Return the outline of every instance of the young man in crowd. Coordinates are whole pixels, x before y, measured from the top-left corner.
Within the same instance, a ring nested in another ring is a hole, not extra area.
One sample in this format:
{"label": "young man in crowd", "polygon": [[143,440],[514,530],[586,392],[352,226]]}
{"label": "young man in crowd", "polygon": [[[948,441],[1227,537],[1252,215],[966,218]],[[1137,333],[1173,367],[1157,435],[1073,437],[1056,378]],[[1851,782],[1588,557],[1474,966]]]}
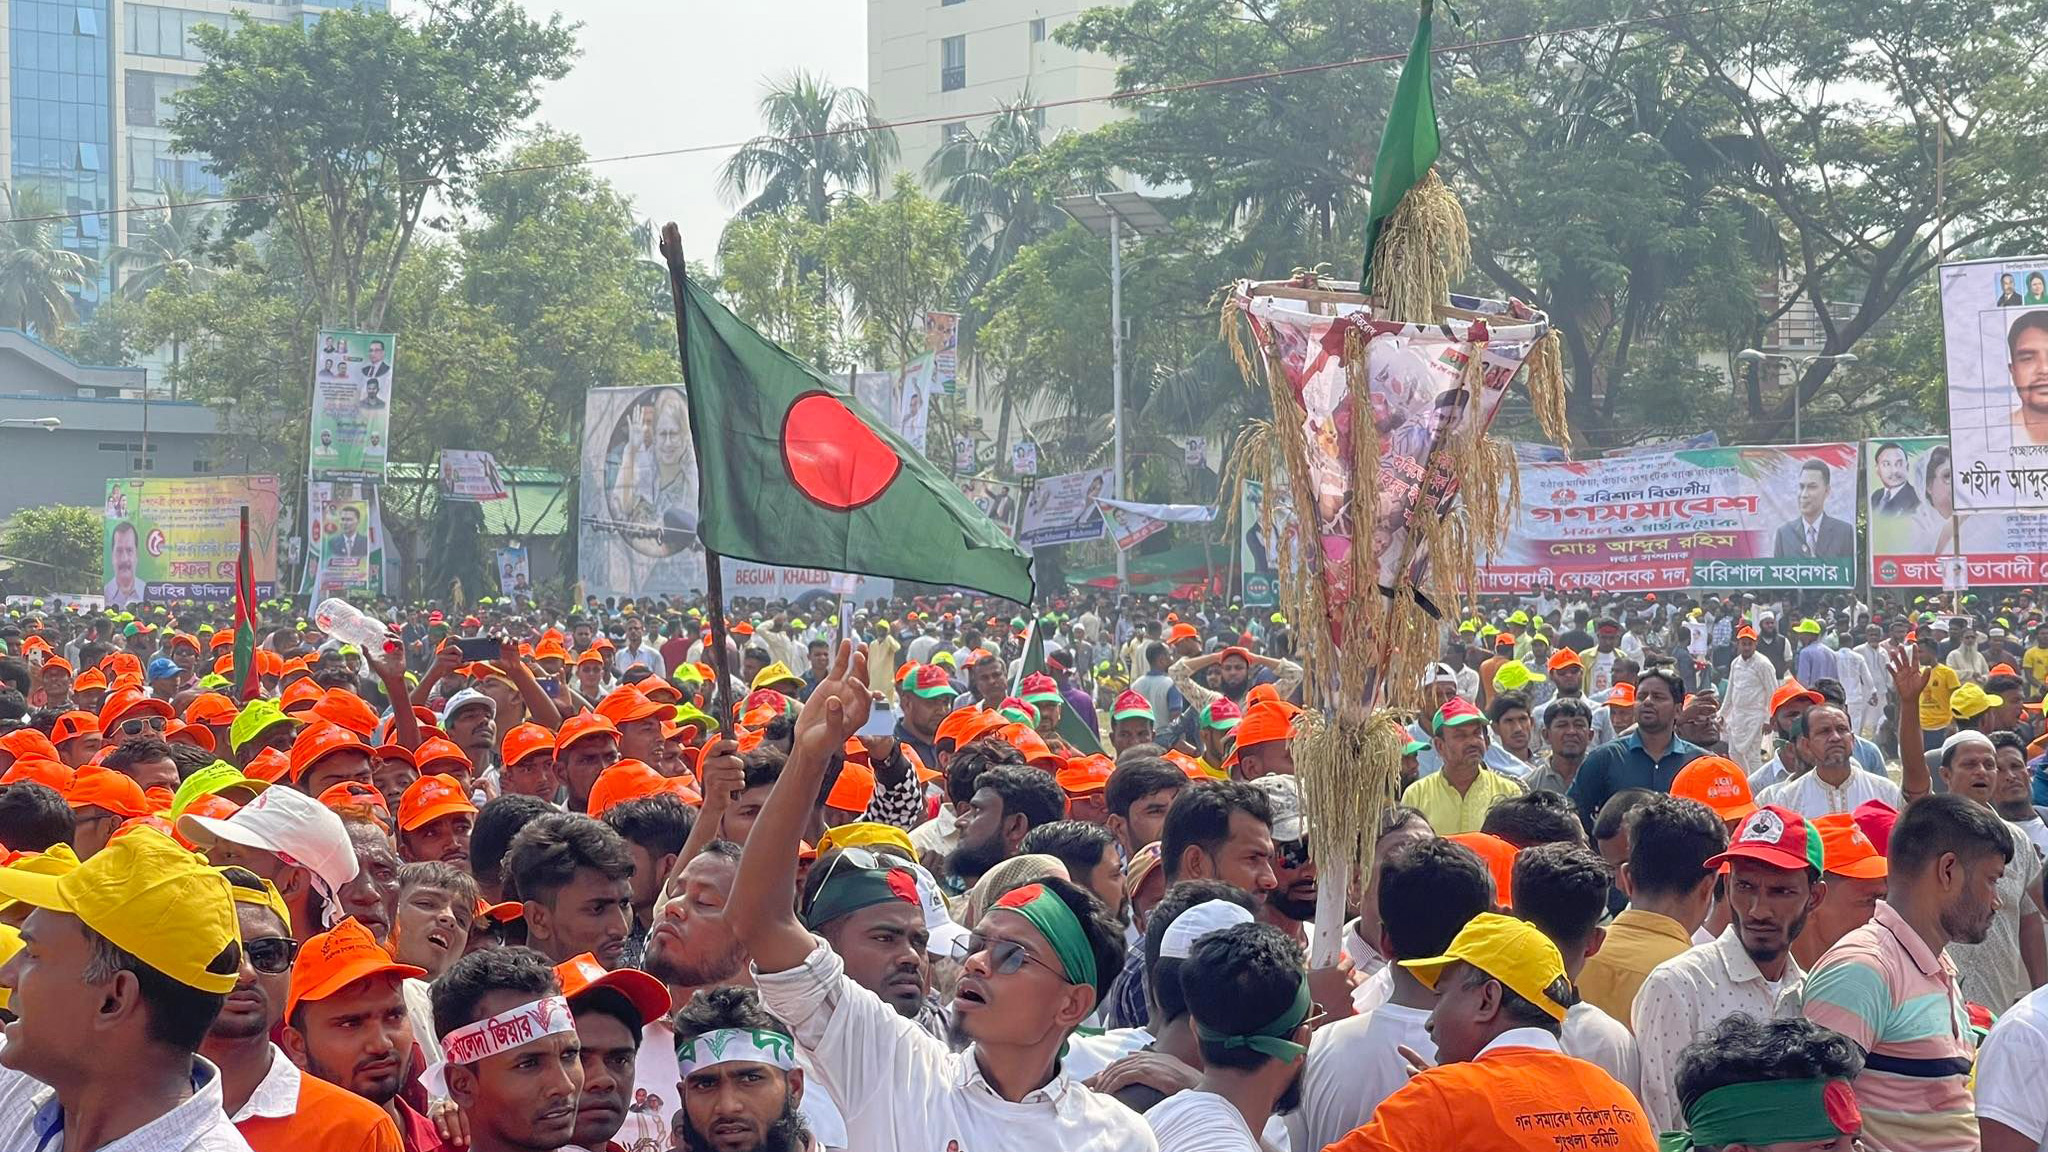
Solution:
{"label": "young man in crowd", "polygon": [[970,889],[989,869],[1017,854],[1023,839],[1034,828],[1063,818],[1066,800],[1052,777],[1042,770],[1025,766],[1001,766],[980,774],[959,825],[958,842],[947,860],[948,870]]}
{"label": "young man in crowd", "polygon": [[541,953],[518,947],[480,951],[465,956],[433,985],[435,1027],[441,1036],[441,1062],[436,1069],[450,1099],[461,1109],[469,1131],[469,1152],[556,1152],[571,1141],[577,1125],[582,1066],[577,1026],[555,972]]}
{"label": "young man in crowd", "polygon": [[1663,666],[1642,671],[1636,685],[1635,729],[1591,750],[1575,776],[1569,792],[1589,827],[1608,797],[1624,788],[1638,787],[1667,792],[1678,771],[1705,751],[1676,735],[1675,721],[1684,690],[1678,675]]}
{"label": "young man in crowd", "polygon": [[681,1008],[676,1017],[680,1102],[675,1127],[685,1152],[823,1152],[806,1125],[802,1105],[806,1091],[805,1075],[798,1060],[793,1030],[766,1010],[753,988],[732,987],[706,991]]}
{"label": "young man in crowd", "polygon": [[1541,732],[1544,748],[1536,764],[1536,770],[1523,782],[1530,791],[1545,790],[1566,795],[1592,743],[1591,713],[1584,701],[1576,698],[1554,700],[1542,711]]}
{"label": "young man in crowd", "polygon": [[609,967],[620,965],[632,926],[632,856],[623,838],[608,825],[578,813],[542,815],[515,835],[507,854],[506,870],[524,904],[528,943],[557,964],[588,951]]}
{"label": "young man in crowd", "polygon": [[1182,770],[1160,757],[1146,756],[1119,763],[1105,786],[1106,825],[1116,838],[1126,859],[1144,846],[1160,839],[1167,814],[1175,798],[1191,784]]}
{"label": "young man in crowd", "polygon": [[377,1106],[393,1123],[407,1152],[423,1152],[440,1147],[431,1122],[400,1097],[418,1069],[411,1067],[415,1038],[403,992],[403,981],[424,976],[424,970],[395,962],[359,923],[349,919],[305,942],[296,959],[283,1009],[284,1026],[279,1034],[283,1051],[305,1074],[320,1078]]}
{"label": "young man in crowd", "polygon": [[[1581,843],[1553,842],[1526,848],[1516,854],[1512,870],[1512,913],[1536,927],[1558,947],[1569,979],[1576,981],[1588,957],[1600,948],[1604,934],[1600,926],[1613,873],[1605,861]],[[1637,1045],[1627,1026],[1588,1001],[1580,1000],[1569,1007],[1559,1035],[1563,1052],[1598,1066],[1641,1097],[1641,1069]]]}
{"label": "young man in crowd", "polygon": [[575,1023],[582,1073],[574,1131],[563,1152],[604,1152],[625,1124],[636,1081],[637,1059],[646,1023],[667,1016],[672,1002],[660,981],[631,967],[608,972],[588,953],[554,966]]}
{"label": "young man in crowd", "polygon": [[1627,816],[1628,853],[1620,871],[1620,884],[1630,903],[1609,925],[1602,947],[1589,958],[1577,981],[1579,995],[1622,1023],[1630,1023],[1637,993],[1653,968],[1692,947],[1692,935],[1704,923],[1714,898],[1715,876],[1705,863],[1726,849],[1729,831],[1715,812],[1697,801],[1654,795],[1635,807]]}
{"label": "young man in crowd", "polygon": [[1261,1152],[1260,1134],[1275,1113],[1292,1111],[1299,1102],[1303,1060],[1310,1031],[1308,1019],[1313,1006],[1302,948],[1278,930],[1263,924],[1239,924],[1208,934],[1195,942],[1179,974],[1204,1066],[1196,1085],[1157,1104],[1145,1115],[1162,1152]]}
{"label": "young man in crowd", "polygon": [[1722,1020],[1686,1047],[1678,1062],[1675,1091],[1683,1110],[1684,1130],[1667,1135],[1663,1147],[1674,1152],[1741,1149],[1830,1151],[1860,1149],[1863,1119],[1854,1085],[1865,1067],[1864,1054],[1848,1039],[1799,1017],[1763,1021],[1739,1013]]}

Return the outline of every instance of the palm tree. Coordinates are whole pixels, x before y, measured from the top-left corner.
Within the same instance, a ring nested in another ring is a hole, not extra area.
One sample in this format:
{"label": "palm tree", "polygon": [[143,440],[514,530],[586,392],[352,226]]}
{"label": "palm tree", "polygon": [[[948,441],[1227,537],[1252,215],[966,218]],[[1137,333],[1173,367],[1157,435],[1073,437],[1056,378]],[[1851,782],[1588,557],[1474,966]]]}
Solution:
{"label": "palm tree", "polygon": [[725,165],[719,184],[729,200],[744,200],[739,213],[749,216],[797,208],[814,224],[824,225],[833,201],[849,192],[878,196],[885,173],[899,156],[896,136],[880,120],[869,97],[859,89],[834,85],[821,77],[800,70],[785,77],[762,97],[758,107],[767,133],[742,146]]}
{"label": "palm tree", "polygon": [[1114,186],[1104,173],[1040,172],[1026,163],[1046,151],[1042,128],[1032,109],[1029,89],[1001,107],[983,130],[959,132],[935,151],[925,166],[924,180],[940,192],[940,199],[969,215],[970,231],[966,293],[971,298],[1003,270],[1024,246],[1065,225],[1067,219],[1055,203],[1063,195],[1108,191]]}
{"label": "palm tree", "polygon": [[140,300],[152,290],[175,279],[185,279],[200,288],[213,269],[205,249],[214,237],[217,208],[196,202],[184,192],[172,188],[160,212],[142,215],[131,228],[129,243],[115,248],[108,256],[108,264],[119,284],[118,291],[130,299]]}
{"label": "palm tree", "polygon": [[6,220],[0,222],[0,325],[21,328],[46,337],[77,319],[75,292],[83,292],[90,285],[92,264],[85,256],[62,247],[58,239],[58,223],[48,218],[62,211],[56,200],[41,188],[0,187],[4,197]]}

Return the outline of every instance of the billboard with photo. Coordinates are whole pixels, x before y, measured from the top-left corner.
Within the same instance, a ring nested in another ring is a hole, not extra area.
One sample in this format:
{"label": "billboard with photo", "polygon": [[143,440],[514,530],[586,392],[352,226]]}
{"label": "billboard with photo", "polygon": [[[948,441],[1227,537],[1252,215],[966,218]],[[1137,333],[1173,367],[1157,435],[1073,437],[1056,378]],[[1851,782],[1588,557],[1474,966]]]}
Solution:
{"label": "billboard with photo", "polygon": [[1503,546],[1482,564],[1480,591],[1493,594],[1525,593],[1536,587],[1658,591],[1691,588],[1850,588],[1857,582],[1858,445],[1838,443],[1793,446],[1723,447],[1565,462],[1520,464],[1520,512]]}
{"label": "billboard with photo", "polygon": [[439,454],[439,479],[441,495],[446,499],[481,502],[507,498],[509,494],[499,467],[492,453],[485,451],[442,449]]}
{"label": "billboard with photo", "polygon": [[1956,508],[1964,512],[2048,510],[2048,256],[1995,259],[1943,265],[1939,274],[1942,308]]}
{"label": "billboard with photo", "polygon": [[395,336],[388,334],[322,330],[315,339],[308,467],[313,479],[383,481],[388,458],[390,413],[395,384]]}
{"label": "billboard with photo", "polygon": [[1017,533],[1017,519],[1023,488],[1018,485],[996,480],[970,477],[955,477],[955,483],[976,507],[993,521],[1014,539]]}
{"label": "billboard with photo", "polygon": [[2048,574],[2048,513],[1968,513],[1956,511],[1955,465],[1947,437],[1901,437],[1866,441],[1863,446],[1867,494],[1870,580],[1873,587],[1943,587],[1943,557],[1960,556],[1970,586],[2032,583]]}
{"label": "billboard with photo", "polygon": [[231,602],[239,552],[240,510],[249,508],[253,573],[259,597],[276,595],[279,481],[272,475],[166,479],[111,479],[106,482],[103,516],[104,602],[111,607],[185,600]]}
{"label": "billboard with photo", "polygon": [[1024,547],[1033,548],[1102,538],[1107,530],[1095,504],[1096,498],[1110,496],[1114,490],[1110,467],[1057,475],[1039,479],[1025,499],[1017,539]]}
{"label": "billboard with photo", "polygon": [[680,385],[639,388],[595,388],[586,394],[580,474],[578,529],[578,572],[588,594],[603,597],[702,592],[705,587],[705,565],[697,537],[699,479],[685,393]]}
{"label": "billboard with photo", "polygon": [[309,483],[307,591],[316,599],[330,595],[356,592],[380,595],[384,590],[385,542],[377,486],[365,483],[314,481]]}

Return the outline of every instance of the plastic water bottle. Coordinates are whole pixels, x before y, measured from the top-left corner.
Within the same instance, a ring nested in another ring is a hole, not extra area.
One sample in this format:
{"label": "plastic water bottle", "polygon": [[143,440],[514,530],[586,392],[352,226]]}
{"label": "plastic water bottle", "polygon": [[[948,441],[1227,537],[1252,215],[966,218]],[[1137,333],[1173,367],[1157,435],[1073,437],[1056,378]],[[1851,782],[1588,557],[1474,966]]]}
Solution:
{"label": "plastic water bottle", "polygon": [[316,606],[313,613],[314,623],[323,633],[355,646],[364,652],[381,654],[393,637],[385,624],[340,598],[328,598]]}

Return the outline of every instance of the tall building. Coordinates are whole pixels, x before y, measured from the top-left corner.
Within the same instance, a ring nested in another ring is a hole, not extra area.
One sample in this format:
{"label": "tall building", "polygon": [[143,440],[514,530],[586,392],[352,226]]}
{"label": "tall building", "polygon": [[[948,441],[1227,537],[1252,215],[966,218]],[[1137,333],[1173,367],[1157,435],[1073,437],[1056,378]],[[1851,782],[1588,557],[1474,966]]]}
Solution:
{"label": "tall building", "polygon": [[[1073,50],[1054,41],[1053,32],[1088,8],[1125,5],[1123,0],[868,0],[868,92],[884,120],[939,119],[898,129],[901,169],[921,176],[926,161],[950,136],[975,126],[971,118],[1016,100],[1028,91],[1034,103],[1106,95],[1114,91],[1115,63],[1109,56]],[[1062,129],[1090,130],[1123,115],[1106,102],[1088,102],[1047,109],[1039,114],[1048,138]]]}
{"label": "tall building", "polygon": [[[92,213],[161,202],[170,189],[201,195],[221,188],[196,157],[178,155],[170,148],[170,97],[191,84],[205,61],[188,36],[197,25],[229,26],[236,11],[276,23],[315,18],[328,8],[358,6],[321,0],[164,0],[154,3],[107,0],[0,0],[0,28],[7,49],[0,61],[0,170],[13,187],[42,187],[65,212],[83,214],[61,226],[61,243],[95,261],[101,282],[87,292],[88,303],[111,286],[103,261],[109,251],[126,240],[127,217]],[[382,12],[389,0],[362,0],[361,7]]]}

